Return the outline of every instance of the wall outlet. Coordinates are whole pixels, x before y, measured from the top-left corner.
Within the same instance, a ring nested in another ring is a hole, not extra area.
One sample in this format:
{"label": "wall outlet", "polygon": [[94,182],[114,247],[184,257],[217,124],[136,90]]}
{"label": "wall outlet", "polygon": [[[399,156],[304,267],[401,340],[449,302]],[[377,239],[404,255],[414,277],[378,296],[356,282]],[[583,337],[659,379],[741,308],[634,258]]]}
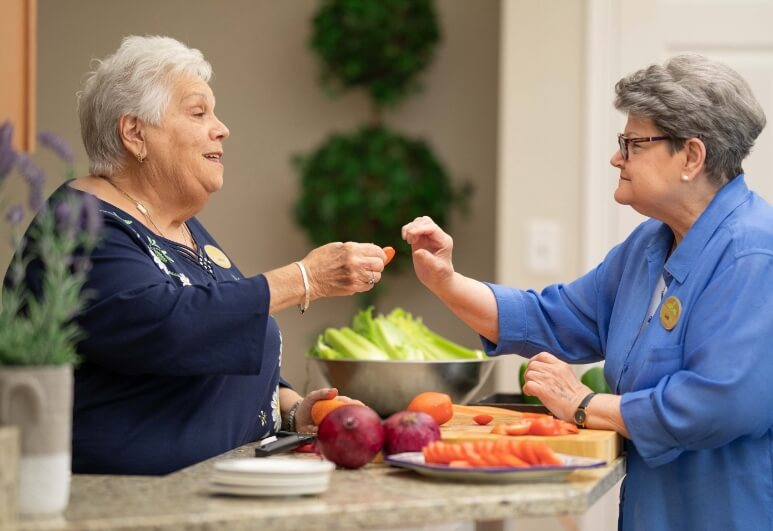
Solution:
{"label": "wall outlet", "polygon": [[527,267],[530,273],[537,275],[556,275],[560,273],[563,256],[562,228],[559,220],[551,218],[530,219],[527,225]]}

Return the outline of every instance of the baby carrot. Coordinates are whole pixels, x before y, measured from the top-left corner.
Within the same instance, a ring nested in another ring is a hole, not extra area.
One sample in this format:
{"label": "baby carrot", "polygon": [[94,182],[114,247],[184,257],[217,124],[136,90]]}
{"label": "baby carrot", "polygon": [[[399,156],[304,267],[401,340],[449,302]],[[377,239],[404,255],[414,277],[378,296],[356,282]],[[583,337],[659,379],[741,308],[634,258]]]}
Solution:
{"label": "baby carrot", "polygon": [[388,246],[383,248],[383,252],[384,251],[386,255],[386,259],[384,263],[384,266],[388,265],[394,257],[396,253],[395,249],[392,246]]}

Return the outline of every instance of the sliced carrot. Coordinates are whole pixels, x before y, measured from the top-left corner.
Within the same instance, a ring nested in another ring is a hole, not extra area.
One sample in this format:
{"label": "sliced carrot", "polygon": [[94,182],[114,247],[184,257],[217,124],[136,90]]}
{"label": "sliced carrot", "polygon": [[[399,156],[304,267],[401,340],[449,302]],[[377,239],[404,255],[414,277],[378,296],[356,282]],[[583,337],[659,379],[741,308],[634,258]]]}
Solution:
{"label": "sliced carrot", "polygon": [[390,246],[385,246],[387,247],[382,248],[386,255],[386,259],[384,262],[384,266],[388,265],[392,260],[395,256],[396,252],[394,248]]}
{"label": "sliced carrot", "polygon": [[479,454],[491,453],[494,449],[495,441],[491,440],[475,440],[474,445],[475,451]]}
{"label": "sliced carrot", "polygon": [[509,453],[503,453],[505,452],[497,454],[501,460],[506,466],[517,467],[521,468],[530,466],[522,460],[515,456]]}
{"label": "sliced carrot", "polygon": [[536,465],[539,461],[532,447],[532,441],[526,440],[521,440],[517,442],[521,444],[511,446],[514,454],[521,459],[530,465]]}
{"label": "sliced carrot", "polygon": [[439,453],[437,447],[440,442],[436,441],[429,444],[422,449],[423,454],[426,462],[431,463],[439,463]]}
{"label": "sliced carrot", "polygon": [[488,452],[479,454],[481,458],[486,464],[486,466],[497,467],[502,466],[506,466],[504,461],[497,452]]}
{"label": "sliced carrot", "polygon": [[483,467],[488,466],[488,463],[478,454],[474,452],[467,453],[467,461],[474,467]]}
{"label": "sliced carrot", "polygon": [[486,414],[481,414],[473,417],[473,419],[477,424],[482,425],[486,425],[490,423],[493,419],[493,416]]}

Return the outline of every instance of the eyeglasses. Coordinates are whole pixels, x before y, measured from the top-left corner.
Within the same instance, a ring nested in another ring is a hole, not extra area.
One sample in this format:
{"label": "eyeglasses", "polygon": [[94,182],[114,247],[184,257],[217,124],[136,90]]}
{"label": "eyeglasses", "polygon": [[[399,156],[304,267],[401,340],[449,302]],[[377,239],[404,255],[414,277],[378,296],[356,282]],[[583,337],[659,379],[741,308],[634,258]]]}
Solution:
{"label": "eyeglasses", "polygon": [[652,142],[663,140],[671,139],[672,137],[668,135],[652,136],[648,137],[628,138],[621,133],[618,136],[619,149],[624,160],[628,160],[629,151],[628,148],[629,144],[634,144]]}

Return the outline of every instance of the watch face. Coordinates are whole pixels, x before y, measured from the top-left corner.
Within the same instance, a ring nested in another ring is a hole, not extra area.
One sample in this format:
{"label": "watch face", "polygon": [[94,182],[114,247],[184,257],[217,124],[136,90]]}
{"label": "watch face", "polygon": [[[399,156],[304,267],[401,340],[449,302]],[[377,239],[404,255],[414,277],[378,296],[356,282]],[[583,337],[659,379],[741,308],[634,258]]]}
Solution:
{"label": "watch face", "polygon": [[574,417],[575,423],[583,427],[586,419],[586,414],[584,410],[577,410],[575,413]]}

